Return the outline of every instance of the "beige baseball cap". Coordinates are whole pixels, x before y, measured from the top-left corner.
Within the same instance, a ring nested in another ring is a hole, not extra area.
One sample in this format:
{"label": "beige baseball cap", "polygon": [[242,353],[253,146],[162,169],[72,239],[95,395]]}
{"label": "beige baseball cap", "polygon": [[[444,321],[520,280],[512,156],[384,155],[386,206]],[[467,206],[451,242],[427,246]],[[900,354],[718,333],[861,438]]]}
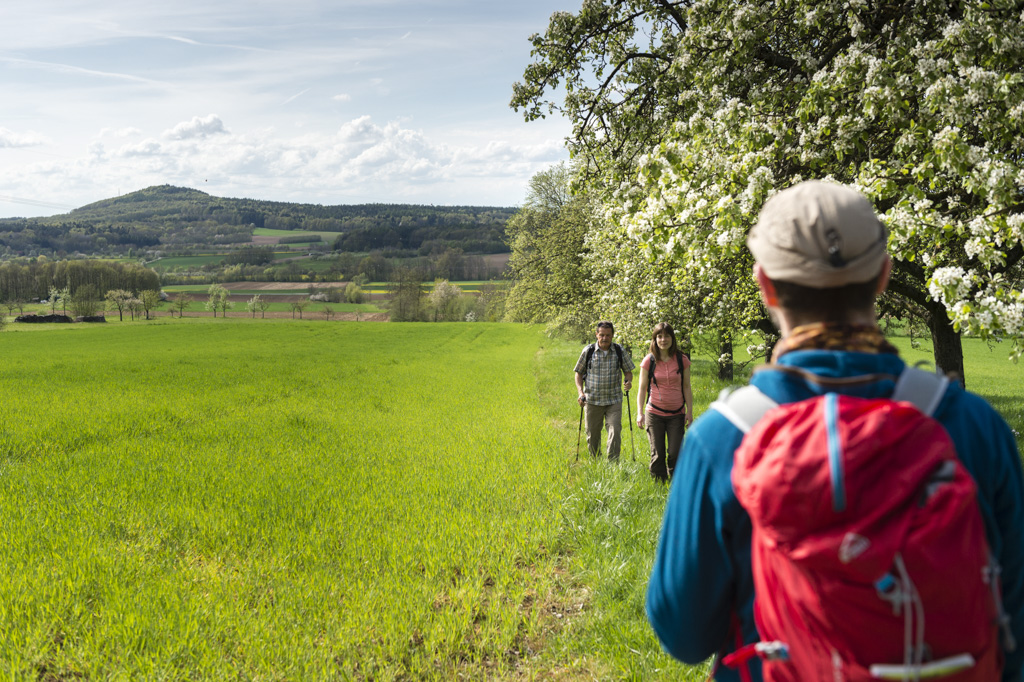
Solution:
{"label": "beige baseball cap", "polygon": [[868,200],[859,192],[842,185],[813,180],[799,183],[773,196],[764,204],[757,222],[747,237],[747,246],[764,272],[770,279],[789,282],[813,288],[827,288],[868,281],[878,276],[886,256],[887,232]]}

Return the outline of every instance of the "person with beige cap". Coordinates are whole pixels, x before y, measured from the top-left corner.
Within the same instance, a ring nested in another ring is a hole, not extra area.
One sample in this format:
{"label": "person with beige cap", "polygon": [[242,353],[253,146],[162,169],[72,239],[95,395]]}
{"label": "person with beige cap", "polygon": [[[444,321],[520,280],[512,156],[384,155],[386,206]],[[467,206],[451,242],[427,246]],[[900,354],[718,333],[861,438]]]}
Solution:
{"label": "person with beige cap", "polygon": [[[886,251],[887,231],[865,197],[849,187],[820,181],[805,181],[778,193],[767,201],[747,239],[761,296],[781,334],[770,362],[753,374],[749,386],[722,397],[691,426],[675,469],[678,482],[670,490],[646,599],[647,616],[665,650],[680,661],[695,664],[717,655],[713,676],[720,681],[775,679],[763,648],[745,662],[737,655],[761,639],[754,617],[753,523],[734,486],[734,454],[768,409],[833,396],[919,403],[904,396],[903,377],[925,375],[907,368],[877,326],[874,301],[888,283],[892,264]],[[953,382],[931,376],[923,385],[936,385],[927,412],[949,436],[957,459],[973,478],[987,542],[1001,570],[1005,633],[1001,680],[1021,680],[1024,646],[1013,648],[1013,640],[1024,642],[1024,477],[1013,431],[990,405]],[[734,667],[716,664],[722,658],[743,661]],[[837,675],[842,663],[833,649]],[[751,408],[762,397],[766,406]]]}

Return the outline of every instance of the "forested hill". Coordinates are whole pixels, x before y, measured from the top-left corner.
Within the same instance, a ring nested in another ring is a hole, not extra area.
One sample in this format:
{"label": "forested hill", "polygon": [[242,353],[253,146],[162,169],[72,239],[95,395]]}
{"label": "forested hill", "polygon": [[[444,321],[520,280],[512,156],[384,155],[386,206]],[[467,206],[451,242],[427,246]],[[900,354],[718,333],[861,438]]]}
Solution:
{"label": "forested hill", "polygon": [[96,251],[118,246],[144,248],[177,244],[227,244],[249,241],[253,228],[262,228],[341,233],[338,248],[350,251],[377,249],[418,249],[428,242],[465,243],[465,252],[506,251],[502,238],[505,222],[516,212],[516,208],[387,204],[334,205],[329,206],[218,197],[193,189],[162,185],[87,205],[67,213],[43,218],[0,219],[0,250],[21,253],[31,250]]}

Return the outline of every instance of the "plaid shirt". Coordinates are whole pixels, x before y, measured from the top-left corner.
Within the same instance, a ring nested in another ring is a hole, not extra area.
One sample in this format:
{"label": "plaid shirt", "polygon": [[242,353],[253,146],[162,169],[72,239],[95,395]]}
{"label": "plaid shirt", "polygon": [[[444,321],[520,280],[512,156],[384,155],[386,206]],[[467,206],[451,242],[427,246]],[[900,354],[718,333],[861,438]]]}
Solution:
{"label": "plaid shirt", "polygon": [[[587,353],[590,347],[588,344],[583,350],[574,370],[579,374],[585,374],[584,391],[587,402],[593,405],[611,405],[622,401],[621,377],[617,354],[614,347],[605,352],[596,346],[591,359],[589,369],[585,366]],[[622,370],[631,372],[634,368],[634,364],[629,354],[623,351],[623,365]]]}

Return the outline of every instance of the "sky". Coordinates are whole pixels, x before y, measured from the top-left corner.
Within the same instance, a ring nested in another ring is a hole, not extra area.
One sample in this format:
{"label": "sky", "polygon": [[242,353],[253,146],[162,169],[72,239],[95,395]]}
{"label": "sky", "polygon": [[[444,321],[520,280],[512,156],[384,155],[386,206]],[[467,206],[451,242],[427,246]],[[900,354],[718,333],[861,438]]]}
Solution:
{"label": "sky", "polygon": [[522,204],[530,177],[568,157],[564,142],[572,126],[560,116],[529,122],[509,107],[513,86],[531,60],[529,36],[544,30],[553,11],[578,11],[581,0],[188,0],[154,3],[131,0],[34,0],[5,5],[0,26],[0,217],[46,216],[155,185],[166,184],[194,188],[216,196],[319,204],[402,203],[446,205],[515,206]]}

